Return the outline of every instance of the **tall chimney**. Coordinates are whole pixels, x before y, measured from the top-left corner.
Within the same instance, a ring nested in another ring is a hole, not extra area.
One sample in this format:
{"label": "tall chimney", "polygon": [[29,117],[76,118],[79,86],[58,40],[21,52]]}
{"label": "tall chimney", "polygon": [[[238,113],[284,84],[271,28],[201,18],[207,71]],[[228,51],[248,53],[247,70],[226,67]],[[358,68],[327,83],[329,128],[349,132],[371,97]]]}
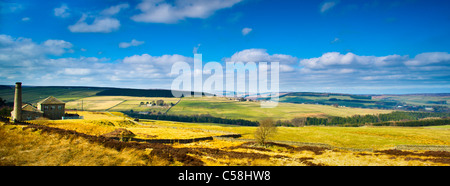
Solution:
{"label": "tall chimney", "polygon": [[14,109],[12,119],[14,121],[22,121],[22,95],[21,82],[16,82],[15,91],[14,105]]}

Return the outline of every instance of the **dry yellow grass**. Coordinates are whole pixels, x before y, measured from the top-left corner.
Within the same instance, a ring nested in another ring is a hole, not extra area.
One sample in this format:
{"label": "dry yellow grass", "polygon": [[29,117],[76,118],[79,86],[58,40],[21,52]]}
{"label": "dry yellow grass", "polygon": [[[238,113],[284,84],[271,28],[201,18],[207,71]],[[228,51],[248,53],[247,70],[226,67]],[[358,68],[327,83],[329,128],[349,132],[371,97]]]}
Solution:
{"label": "dry yellow grass", "polygon": [[100,144],[90,143],[85,139],[77,137],[70,137],[54,134],[40,133],[40,131],[23,130],[21,126],[4,125],[1,122],[0,131],[0,165],[31,166],[125,166],[171,165],[167,161],[153,156],[149,156],[148,152],[134,149],[124,149],[120,151],[104,147]]}
{"label": "dry yellow grass", "polygon": [[[367,151],[361,152],[339,149],[326,149],[312,150],[308,148],[291,146],[276,145],[266,148],[240,141],[216,140],[184,144],[175,144],[170,146],[185,152],[190,156],[200,160],[206,165],[239,165],[252,166],[257,165],[282,166],[325,165],[347,165],[351,166],[382,165],[402,166],[407,165],[418,166],[441,165],[449,166],[449,157],[422,156],[416,155],[425,151],[407,151],[413,154],[393,155],[388,153]],[[148,158],[149,151],[126,149],[119,151],[103,147],[102,145],[89,143],[86,139],[23,130],[19,126],[3,125],[0,130],[0,165],[182,165],[178,162],[170,162],[153,157]],[[277,134],[272,140],[318,143],[324,143],[335,147],[356,148],[371,148],[375,150],[389,149],[398,145],[449,145],[449,129],[396,127],[360,127],[356,128],[330,127],[280,127]],[[242,134],[244,139],[252,139],[256,127],[243,127],[224,125],[174,122],[168,121],[146,120],[142,121],[148,126],[139,125],[130,121],[121,113],[91,112],[77,112],[86,119],[78,120],[41,120],[31,121],[34,123],[81,132],[86,134],[98,136],[112,131],[118,128],[127,128],[142,138],[167,139],[180,139],[220,135],[222,131],[238,133]]]}
{"label": "dry yellow grass", "polygon": [[53,120],[33,120],[32,123],[54,127],[68,130],[72,130],[91,135],[99,136],[113,131],[118,128],[124,128],[131,131],[137,135],[136,138],[151,139],[182,139],[197,138],[221,135],[224,133],[207,131],[196,128],[175,128],[170,126],[158,125],[154,125],[157,123],[172,123],[168,121],[159,121],[149,122],[149,126],[136,124],[130,121],[128,117],[119,112],[110,112],[112,113],[104,112],[77,111],[79,115],[84,117],[84,119]]}
{"label": "dry yellow grass", "polygon": [[[447,166],[450,164],[432,160],[436,158],[448,162],[449,157],[444,158],[438,157],[430,157],[415,155],[392,155],[380,152],[359,152],[346,150],[326,149],[316,152],[309,150],[294,150],[286,148],[282,146],[273,146],[266,148],[245,144],[244,142],[217,140],[212,141],[206,141],[187,144],[180,144],[173,146],[177,148],[206,148],[217,149],[233,153],[245,153],[251,156],[241,158],[225,157],[217,157],[213,155],[205,154],[193,156],[202,160],[206,165],[211,166],[236,165],[245,166],[308,166],[315,165],[338,166]],[[419,154],[426,151],[405,151]],[[258,157],[258,155],[265,155],[269,158],[251,158]]]}

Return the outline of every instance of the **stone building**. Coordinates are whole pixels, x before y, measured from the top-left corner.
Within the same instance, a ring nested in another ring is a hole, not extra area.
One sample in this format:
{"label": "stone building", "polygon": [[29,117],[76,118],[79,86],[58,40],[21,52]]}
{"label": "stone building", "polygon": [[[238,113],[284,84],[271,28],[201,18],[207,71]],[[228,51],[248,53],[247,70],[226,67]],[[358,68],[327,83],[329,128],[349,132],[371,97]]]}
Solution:
{"label": "stone building", "polygon": [[27,104],[24,104],[22,107],[22,120],[32,120],[37,119],[41,117],[43,117],[44,112],[41,111],[31,105]]}
{"label": "stone building", "polygon": [[37,109],[43,112],[43,116],[50,119],[62,119],[65,113],[65,103],[52,96],[50,96],[45,99],[37,103]]}
{"label": "stone building", "polygon": [[15,88],[14,107],[11,113],[11,121],[20,121],[36,119],[40,117],[45,117],[51,119],[62,119],[65,113],[65,103],[59,100],[52,96],[50,96],[43,100],[37,103],[37,108],[31,105],[27,104],[22,105],[22,91],[21,82],[17,82]]}

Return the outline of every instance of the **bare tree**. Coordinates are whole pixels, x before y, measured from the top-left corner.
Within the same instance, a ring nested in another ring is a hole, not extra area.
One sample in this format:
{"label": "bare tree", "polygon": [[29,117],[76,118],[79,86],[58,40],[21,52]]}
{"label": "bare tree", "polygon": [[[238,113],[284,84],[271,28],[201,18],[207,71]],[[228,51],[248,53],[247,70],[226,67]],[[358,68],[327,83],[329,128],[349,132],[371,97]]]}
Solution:
{"label": "bare tree", "polygon": [[292,125],[293,125],[297,127],[304,127],[306,122],[306,118],[302,118],[296,117],[297,118],[293,118],[291,121]]}
{"label": "bare tree", "polygon": [[255,132],[255,137],[256,139],[259,144],[264,146],[266,145],[266,141],[275,134],[277,130],[276,125],[273,119],[272,118],[268,118],[259,122],[259,126]]}

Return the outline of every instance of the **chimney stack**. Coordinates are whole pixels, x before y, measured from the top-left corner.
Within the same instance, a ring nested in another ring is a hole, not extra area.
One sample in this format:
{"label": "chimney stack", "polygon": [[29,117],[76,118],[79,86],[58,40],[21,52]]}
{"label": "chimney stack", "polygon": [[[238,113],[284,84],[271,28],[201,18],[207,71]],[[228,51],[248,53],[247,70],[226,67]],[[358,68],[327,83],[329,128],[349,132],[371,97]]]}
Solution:
{"label": "chimney stack", "polygon": [[14,105],[12,119],[14,121],[22,121],[22,95],[21,82],[16,82],[15,90]]}

